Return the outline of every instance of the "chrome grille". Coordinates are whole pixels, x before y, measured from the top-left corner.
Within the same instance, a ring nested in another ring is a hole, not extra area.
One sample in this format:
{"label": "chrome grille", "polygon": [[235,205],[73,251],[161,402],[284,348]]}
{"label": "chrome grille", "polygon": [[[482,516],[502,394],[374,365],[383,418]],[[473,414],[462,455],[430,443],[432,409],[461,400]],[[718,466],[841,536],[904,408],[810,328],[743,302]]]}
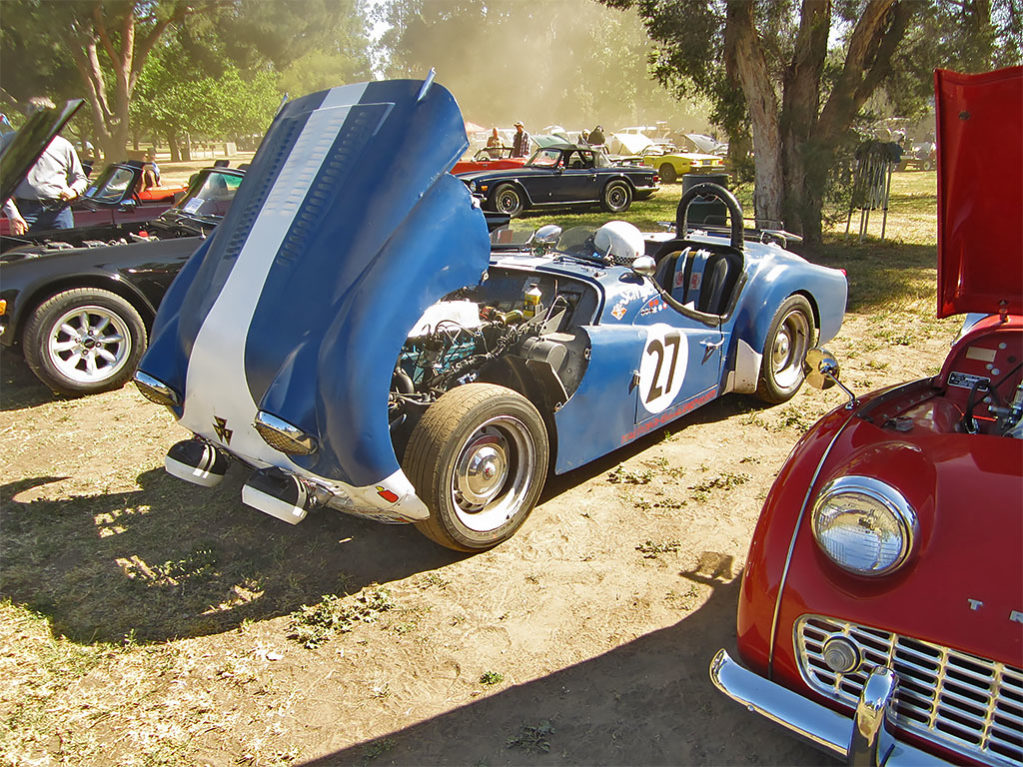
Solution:
{"label": "chrome grille", "polygon": [[[1023,765],[1023,673],[1020,669],[930,643],[859,625],[817,616],[803,616],[796,625],[795,640],[803,678],[813,689],[854,708],[871,670],[876,666],[885,665],[894,669],[899,678],[897,723],[900,728],[975,759],[994,765]],[[845,636],[858,645],[864,658],[859,670],[846,674],[833,672],[824,663],[822,651],[824,641],[835,635]]]}

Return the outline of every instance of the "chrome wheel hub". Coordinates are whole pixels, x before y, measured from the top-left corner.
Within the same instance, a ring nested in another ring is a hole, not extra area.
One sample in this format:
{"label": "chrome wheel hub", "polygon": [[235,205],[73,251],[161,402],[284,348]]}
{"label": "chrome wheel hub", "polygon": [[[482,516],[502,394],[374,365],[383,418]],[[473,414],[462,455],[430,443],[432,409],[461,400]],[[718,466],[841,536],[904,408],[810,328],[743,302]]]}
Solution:
{"label": "chrome wheel hub", "polygon": [[810,323],[801,311],[794,311],[786,315],[780,326],[771,350],[771,362],[775,380],[780,387],[789,388],[799,383],[802,375],[803,360],[809,346],[811,331]]}
{"label": "chrome wheel hub", "polygon": [[498,528],[520,511],[532,485],[537,460],[535,447],[525,424],[514,416],[498,416],[485,422],[465,441],[456,460],[451,481],[451,497],[460,522],[473,531],[484,532]]}
{"label": "chrome wheel hub", "polygon": [[67,312],[54,323],[47,339],[47,354],[50,362],[62,375],[77,382],[92,383],[104,380],[118,372],[126,362],[130,352],[130,331],[122,318],[109,310],[98,306],[92,305],[76,308]]}

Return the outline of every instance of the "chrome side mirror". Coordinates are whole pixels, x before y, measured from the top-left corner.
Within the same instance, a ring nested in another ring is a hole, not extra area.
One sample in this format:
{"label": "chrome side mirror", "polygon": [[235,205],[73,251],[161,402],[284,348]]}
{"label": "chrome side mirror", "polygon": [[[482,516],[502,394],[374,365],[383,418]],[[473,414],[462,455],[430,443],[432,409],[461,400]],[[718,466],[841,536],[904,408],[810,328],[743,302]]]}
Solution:
{"label": "chrome side mirror", "polygon": [[839,365],[835,356],[823,348],[815,347],[807,352],[805,359],[805,380],[813,387],[824,390],[836,385],[850,398],[850,402],[846,405],[847,410],[857,406],[857,399],[855,394],[839,380]]}
{"label": "chrome side mirror", "polygon": [[644,255],[636,258],[631,264],[631,269],[634,273],[643,277],[652,278],[656,269],[656,261],[650,256]]}
{"label": "chrome side mirror", "polygon": [[550,224],[542,227],[535,231],[530,238],[529,243],[537,252],[542,252],[553,249],[557,244],[563,231],[561,227],[555,224]]}
{"label": "chrome side mirror", "polygon": [[822,390],[830,388],[837,383],[840,371],[839,363],[832,353],[824,349],[816,347],[809,350],[805,355],[806,373],[806,381],[815,388]]}

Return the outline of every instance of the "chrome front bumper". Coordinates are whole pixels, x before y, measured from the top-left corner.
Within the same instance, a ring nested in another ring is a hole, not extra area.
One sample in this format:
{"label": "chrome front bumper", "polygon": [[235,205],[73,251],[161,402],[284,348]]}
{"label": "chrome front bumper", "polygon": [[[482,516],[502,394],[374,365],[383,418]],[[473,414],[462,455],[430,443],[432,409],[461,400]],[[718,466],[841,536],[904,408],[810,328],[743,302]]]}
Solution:
{"label": "chrome front bumper", "polygon": [[900,767],[948,764],[944,760],[896,739],[889,729],[894,713],[897,678],[893,671],[884,667],[875,669],[864,688],[853,719],[751,672],[735,661],[722,648],[712,659],[709,676],[718,689],[747,708],[785,727],[819,747],[853,765],[877,767]]}

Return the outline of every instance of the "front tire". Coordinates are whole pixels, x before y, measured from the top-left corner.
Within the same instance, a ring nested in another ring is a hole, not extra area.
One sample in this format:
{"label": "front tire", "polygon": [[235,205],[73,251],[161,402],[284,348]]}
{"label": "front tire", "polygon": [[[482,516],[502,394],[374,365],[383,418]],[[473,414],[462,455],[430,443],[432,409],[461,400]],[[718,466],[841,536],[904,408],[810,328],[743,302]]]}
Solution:
{"label": "front tire", "polygon": [[796,294],[785,299],[775,314],[767,334],[756,395],[762,400],[772,404],[778,404],[788,401],[797,393],[805,378],[804,359],[807,352],[814,345],[815,329],[812,309],[806,297]]}
{"label": "front tire", "polygon": [[493,196],[493,207],[496,212],[506,214],[511,217],[515,217],[521,214],[524,209],[524,205],[522,194],[518,188],[512,184],[500,184],[495,190]]}
{"label": "front tire", "polygon": [[37,377],[57,393],[74,396],[120,388],[132,375],[147,345],[147,333],[145,325],[137,310],[121,296],[105,290],[90,288],[81,288],[62,291],[41,304],[32,314],[27,323],[22,341],[26,362]]}
{"label": "front tire", "polygon": [[619,180],[615,180],[608,183],[605,188],[602,195],[602,206],[604,210],[613,213],[621,213],[627,211],[631,204],[632,200],[632,190],[627,182]]}
{"label": "front tire", "polygon": [[658,173],[662,182],[667,183],[674,183],[677,179],[677,173],[674,167],[669,163],[663,163],[658,170]]}
{"label": "front tire", "polygon": [[545,483],[549,457],[548,434],[542,417],[530,401],[511,389],[498,385],[474,383],[460,386],[442,395],[428,410],[413,430],[405,455],[405,472],[432,515],[415,526],[427,537],[446,548],[470,552],[488,549],[510,538],[530,514]]}

